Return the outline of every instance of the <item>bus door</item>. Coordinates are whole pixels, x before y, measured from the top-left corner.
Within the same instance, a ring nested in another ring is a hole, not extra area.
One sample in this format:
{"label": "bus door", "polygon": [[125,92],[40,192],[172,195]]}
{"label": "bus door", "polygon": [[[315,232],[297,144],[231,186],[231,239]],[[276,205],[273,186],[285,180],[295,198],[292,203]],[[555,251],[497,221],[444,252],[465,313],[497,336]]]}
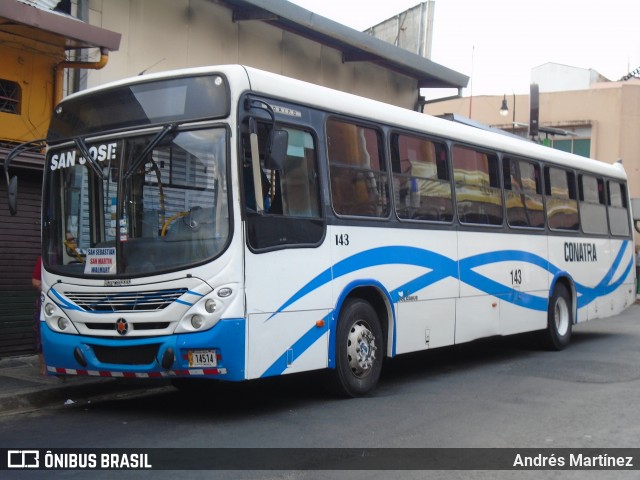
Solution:
{"label": "bus door", "polygon": [[[323,368],[328,366],[328,316],[331,311],[331,285],[325,272],[330,271],[329,252],[324,246],[326,223],[321,214],[320,191],[318,180],[316,139],[308,128],[289,127],[279,130],[280,140],[284,145],[280,164],[272,164],[261,152],[260,165],[256,164],[255,151],[264,152],[269,149],[268,137],[273,135],[269,124],[257,124],[257,139],[249,133],[243,135],[242,146],[243,165],[245,257],[245,290],[248,327],[247,378],[256,378]],[[254,174],[260,177],[256,182]]]}

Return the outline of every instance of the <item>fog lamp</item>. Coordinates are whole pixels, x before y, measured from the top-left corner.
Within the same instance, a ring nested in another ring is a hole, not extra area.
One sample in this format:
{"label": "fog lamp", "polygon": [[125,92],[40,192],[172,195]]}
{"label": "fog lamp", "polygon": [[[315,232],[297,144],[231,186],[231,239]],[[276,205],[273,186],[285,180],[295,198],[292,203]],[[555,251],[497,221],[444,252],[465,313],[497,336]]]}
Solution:
{"label": "fog lamp", "polygon": [[200,329],[204,323],[204,319],[199,315],[195,314],[197,315],[193,315],[191,319],[191,323],[194,329]]}

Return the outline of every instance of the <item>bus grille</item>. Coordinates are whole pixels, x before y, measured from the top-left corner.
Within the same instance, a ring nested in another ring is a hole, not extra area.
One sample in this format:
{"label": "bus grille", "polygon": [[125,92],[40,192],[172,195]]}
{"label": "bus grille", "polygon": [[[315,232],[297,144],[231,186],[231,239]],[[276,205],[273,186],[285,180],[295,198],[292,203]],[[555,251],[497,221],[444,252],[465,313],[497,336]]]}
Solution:
{"label": "bus grille", "polygon": [[127,347],[113,347],[97,345],[90,345],[94,352],[97,358],[101,363],[112,364],[139,365],[147,365],[155,361],[160,344],[150,344],[146,345]]}
{"label": "bus grille", "polygon": [[89,293],[65,292],[66,297],[80,307],[87,311],[100,312],[133,312],[158,311],[164,309],[188,291],[185,287],[184,289],[177,289],[150,291],[102,294],[98,293]]}
{"label": "bus grille", "polygon": [[[167,328],[170,326],[170,322],[134,322],[129,324],[137,331],[142,330],[162,330]],[[117,331],[116,323],[113,322],[109,323],[85,323],[86,327],[91,330]]]}

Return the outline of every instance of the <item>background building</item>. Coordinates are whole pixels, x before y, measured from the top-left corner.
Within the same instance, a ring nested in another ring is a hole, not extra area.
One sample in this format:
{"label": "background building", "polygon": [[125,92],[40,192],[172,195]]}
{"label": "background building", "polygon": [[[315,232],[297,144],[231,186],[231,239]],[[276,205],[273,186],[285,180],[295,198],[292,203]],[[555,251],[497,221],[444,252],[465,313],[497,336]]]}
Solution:
{"label": "background building", "polygon": [[153,72],[193,66],[224,64],[243,64],[411,109],[417,109],[421,88],[447,87],[460,89],[467,85],[468,78],[413,52],[365,33],[359,32],[283,0],[123,0],[119,1],[90,1],[89,23],[103,28],[119,30],[123,36],[121,47],[111,58],[109,68],[89,74],[89,87],[144,72]]}

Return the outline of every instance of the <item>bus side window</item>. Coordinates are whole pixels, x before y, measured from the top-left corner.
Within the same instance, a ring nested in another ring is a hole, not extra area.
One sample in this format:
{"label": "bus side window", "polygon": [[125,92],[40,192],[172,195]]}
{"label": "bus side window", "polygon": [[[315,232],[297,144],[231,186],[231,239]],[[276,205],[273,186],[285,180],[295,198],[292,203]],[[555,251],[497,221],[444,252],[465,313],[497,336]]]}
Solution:
{"label": "bus side window", "polygon": [[584,233],[591,234],[608,234],[607,211],[605,203],[603,180],[589,175],[580,175],[578,184],[579,186],[579,204],[581,225]]}
{"label": "bus side window", "polygon": [[316,157],[313,136],[308,132],[287,127],[289,141],[287,155],[283,170],[280,175],[280,188],[282,199],[282,215],[302,217],[320,217],[318,178],[316,167]]}
{"label": "bus side window", "polygon": [[335,119],[329,119],[326,125],[327,144],[332,202],[335,213],[339,215],[352,215],[376,217],[384,217],[388,216],[389,207],[387,177],[385,171],[380,134],[372,128],[362,126]]}
{"label": "bus side window", "polygon": [[396,134],[392,138],[392,163],[394,190],[396,211],[399,218],[404,219],[451,222],[453,218],[453,208],[451,188],[448,176],[446,145],[428,139],[405,135]]}
{"label": "bus side window", "polygon": [[508,224],[512,227],[521,227],[544,228],[544,213],[543,200],[539,183],[539,166],[529,162],[505,157],[503,161],[503,173],[507,219]]}
{"label": "bus side window", "polygon": [[630,232],[628,207],[627,196],[625,185],[614,181],[608,181],[608,211],[610,227],[610,231],[612,235],[628,236]]}
{"label": "bus side window", "polygon": [[578,204],[576,195],[575,180],[575,174],[570,171],[554,167],[545,167],[545,179],[546,209],[547,221],[550,229],[561,230],[579,230]]}
{"label": "bus side window", "polygon": [[502,194],[500,186],[498,163],[497,155],[487,153],[456,145],[452,151],[452,155],[454,170],[455,192],[457,201],[457,214],[461,223],[474,224],[501,225],[503,220],[502,203]]}
{"label": "bus side window", "polygon": [[[264,200],[264,210],[261,215],[256,213],[253,174],[251,159],[251,147],[248,134],[243,135],[242,141],[243,167],[242,171],[245,206],[247,214],[247,237],[249,245],[256,250],[292,247],[303,245],[316,245],[323,238],[325,225],[321,217],[319,178],[317,167],[317,152],[314,138],[310,131],[287,126],[288,141],[285,162],[280,170],[265,169],[263,161],[260,169],[262,192]],[[266,125],[258,124],[258,140],[260,153],[264,152],[269,131]]]}

